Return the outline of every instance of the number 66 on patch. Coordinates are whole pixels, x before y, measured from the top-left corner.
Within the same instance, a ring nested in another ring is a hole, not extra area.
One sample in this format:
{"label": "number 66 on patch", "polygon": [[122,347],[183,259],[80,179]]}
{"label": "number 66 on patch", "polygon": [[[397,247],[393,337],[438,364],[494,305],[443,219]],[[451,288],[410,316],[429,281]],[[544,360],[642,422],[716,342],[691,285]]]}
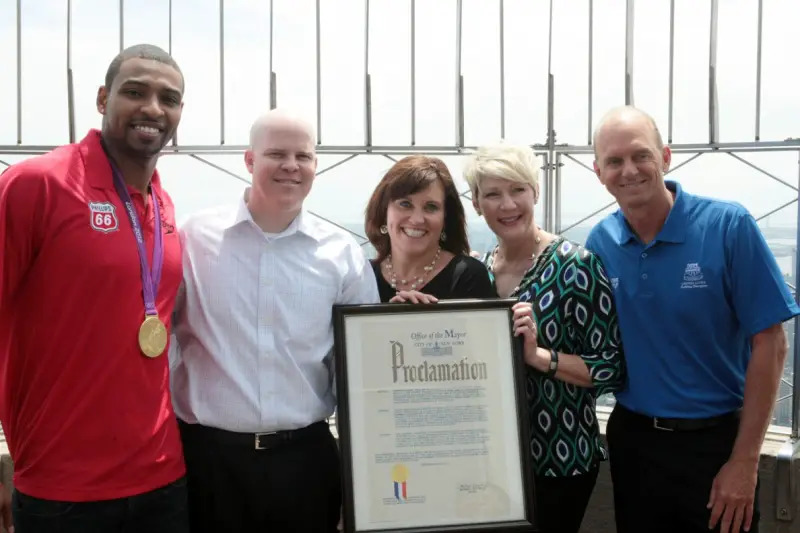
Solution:
{"label": "number 66 on patch", "polygon": [[118,229],[118,219],[115,211],[115,207],[112,203],[106,202],[89,202],[90,214],[90,224],[93,229],[105,233],[109,233]]}

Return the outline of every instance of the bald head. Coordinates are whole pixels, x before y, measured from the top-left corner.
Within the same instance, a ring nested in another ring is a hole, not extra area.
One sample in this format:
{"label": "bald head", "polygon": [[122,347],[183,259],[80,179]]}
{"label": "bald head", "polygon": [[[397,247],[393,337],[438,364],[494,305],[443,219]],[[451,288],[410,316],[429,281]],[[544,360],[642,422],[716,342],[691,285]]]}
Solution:
{"label": "bald head", "polygon": [[647,113],[633,106],[623,106],[612,109],[603,116],[595,128],[593,136],[593,144],[596,158],[598,142],[602,140],[603,135],[612,127],[623,125],[643,124],[649,130],[653,137],[659,150],[663,149],[664,145],[662,137],[654,119]]}
{"label": "bald head", "polygon": [[307,135],[311,142],[312,146],[315,144],[315,134],[313,126],[306,120],[298,115],[283,109],[273,109],[257,118],[252,125],[250,131],[250,148],[252,149],[266,133],[272,133],[280,135],[282,133],[290,133],[294,135],[301,134]]}

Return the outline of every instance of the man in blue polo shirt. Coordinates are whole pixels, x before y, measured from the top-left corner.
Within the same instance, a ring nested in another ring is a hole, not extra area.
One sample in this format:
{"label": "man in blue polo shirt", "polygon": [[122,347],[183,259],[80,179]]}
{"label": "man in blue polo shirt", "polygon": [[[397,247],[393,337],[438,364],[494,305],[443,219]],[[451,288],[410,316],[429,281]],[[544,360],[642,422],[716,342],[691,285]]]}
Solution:
{"label": "man in blue polo shirt", "polygon": [[739,204],[696,196],[684,191],[678,183],[663,180],[672,158],[652,118],[640,110],[626,106],[609,112],[595,129],[595,170],[602,184],[615,197],[620,209],[600,222],[591,232],[585,244],[601,258],[614,288],[629,378],[627,387],[616,394],[617,404],[607,425],[618,532],[663,531],[699,532],[713,529],[724,533],[758,530],[757,475],[761,444],[769,423],[788,346],[782,324],[800,312],[753,217]]}

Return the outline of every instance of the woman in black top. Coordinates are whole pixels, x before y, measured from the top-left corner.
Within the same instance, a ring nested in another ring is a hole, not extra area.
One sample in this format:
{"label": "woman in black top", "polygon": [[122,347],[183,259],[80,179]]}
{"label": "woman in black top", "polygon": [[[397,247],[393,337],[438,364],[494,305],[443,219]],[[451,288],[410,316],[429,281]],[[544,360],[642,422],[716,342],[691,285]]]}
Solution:
{"label": "woman in black top", "polygon": [[377,257],[372,261],[382,302],[426,302],[442,299],[490,298],[496,296],[484,264],[470,256],[463,205],[448,169],[440,159],[418,155],[402,158],[385,175],[373,193],[366,209],[366,234],[377,251]]}

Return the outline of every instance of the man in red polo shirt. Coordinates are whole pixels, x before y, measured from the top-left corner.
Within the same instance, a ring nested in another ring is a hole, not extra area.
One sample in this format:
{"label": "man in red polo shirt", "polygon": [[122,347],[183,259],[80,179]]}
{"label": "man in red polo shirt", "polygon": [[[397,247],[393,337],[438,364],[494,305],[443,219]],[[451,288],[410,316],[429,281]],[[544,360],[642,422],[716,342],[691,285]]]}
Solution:
{"label": "man in red polo shirt", "polygon": [[[168,329],[181,274],[181,254],[172,201],[162,188],[155,167],[160,151],[174,135],[182,114],[184,81],[177,63],[164,51],[152,45],[136,45],[121,52],[110,64],[104,85],[97,93],[97,108],[102,116],[102,131],[92,130],[83,140],[9,167],[0,177],[0,417],[15,466],[14,486],[11,508],[16,533],[62,532],[67,533],[118,532],[179,533],[187,531],[185,473],[180,441],[169,392],[167,349]],[[9,527],[7,489],[1,488],[0,515]]]}

